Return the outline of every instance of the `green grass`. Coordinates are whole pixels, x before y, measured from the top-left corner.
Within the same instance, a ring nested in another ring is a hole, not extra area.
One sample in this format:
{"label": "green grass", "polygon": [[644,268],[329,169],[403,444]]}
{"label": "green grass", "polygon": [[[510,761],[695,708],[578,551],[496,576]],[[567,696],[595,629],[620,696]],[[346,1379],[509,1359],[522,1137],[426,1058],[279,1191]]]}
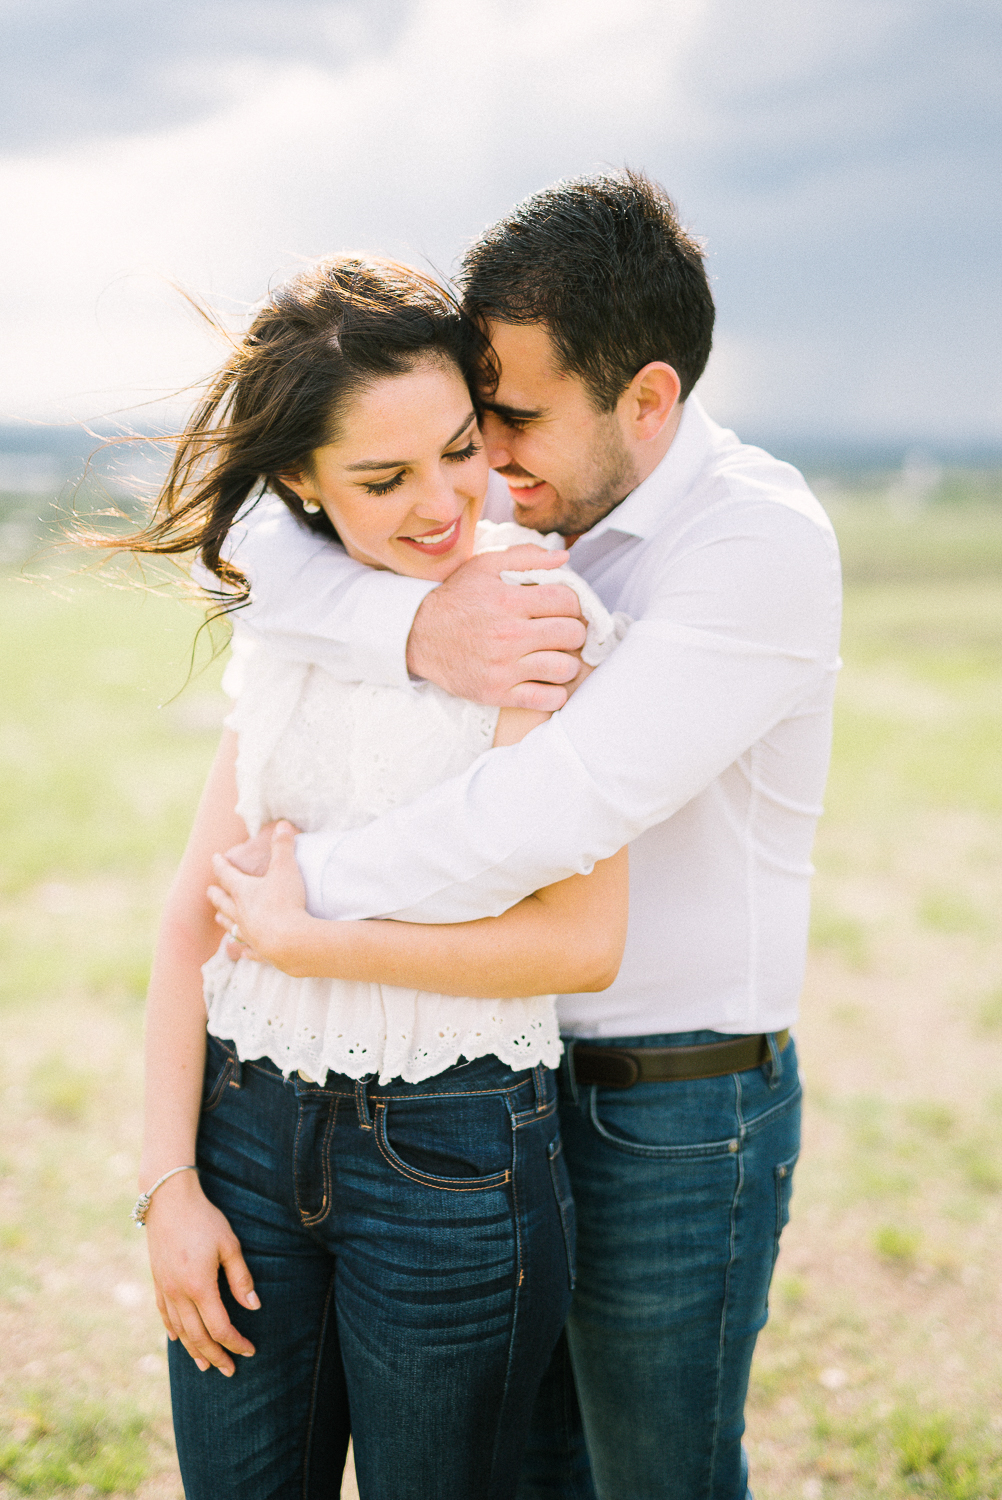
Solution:
{"label": "green grass", "polygon": [[38,1399],[29,1401],[24,1409],[11,1413],[13,1433],[6,1441],[0,1440],[0,1477],[8,1479],[17,1493],[28,1495],[49,1496],[84,1485],[84,1493],[112,1494],[118,1492],[132,1493],[146,1476],[149,1467],[147,1424],[140,1414],[114,1419],[100,1408],[82,1407],[66,1411]]}
{"label": "green grass", "polygon": [[191,706],[197,691],[203,698],[217,689],[218,669],[204,671],[184,697],[172,702],[185,686],[198,614],[168,599],[129,590],[116,591],[85,578],[47,586],[8,580],[0,595],[0,625],[5,643],[4,719],[0,739],[0,821],[6,833],[0,853],[0,891],[10,897],[37,881],[75,881],[112,871],[117,877],[148,873],[152,859],[174,860],[190,820],[192,787],[204,772],[208,737]]}
{"label": "green grass", "polygon": [[918,1230],[903,1228],[898,1225],[883,1225],[875,1231],[873,1237],[874,1247],[879,1255],[891,1264],[902,1267],[910,1267],[914,1265],[922,1237]]}

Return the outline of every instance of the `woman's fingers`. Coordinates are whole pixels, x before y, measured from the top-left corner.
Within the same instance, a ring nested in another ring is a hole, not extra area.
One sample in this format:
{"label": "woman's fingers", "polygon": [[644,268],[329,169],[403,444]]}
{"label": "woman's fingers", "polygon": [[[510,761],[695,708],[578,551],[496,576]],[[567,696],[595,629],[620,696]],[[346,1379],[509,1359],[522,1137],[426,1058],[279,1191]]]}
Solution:
{"label": "woman's fingers", "polygon": [[174,1328],[163,1293],[159,1285],[154,1282],[156,1304],[168,1337],[171,1342],[177,1341],[178,1335]]}
{"label": "woman's fingers", "polygon": [[253,1278],[240,1250],[238,1242],[234,1242],[233,1246],[227,1246],[221,1253],[220,1258],[232,1294],[241,1305],[251,1310],[259,1310],[261,1303],[254,1289]]}
{"label": "woman's fingers", "polygon": [[202,1370],[214,1365],[224,1376],[231,1376],[235,1369],[233,1354],[249,1357],[255,1353],[255,1346],[239,1332],[230,1320],[216,1286],[212,1288],[206,1287],[195,1293],[166,1298],[171,1322],[186,1349]]}
{"label": "woman's fingers", "polygon": [[221,921],[223,926],[236,921],[236,905],[233,899],[226,890],[217,885],[210,885],[207,889],[208,900],[215,906],[217,913],[216,921]]}
{"label": "woman's fingers", "polygon": [[170,1297],[165,1297],[165,1306],[175,1341],[179,1340],[186,1351],[203,1373],[211,1367],[211,1363],[200,1351],[196,1340],[192,1339],[185,1325],[181,1307]]}

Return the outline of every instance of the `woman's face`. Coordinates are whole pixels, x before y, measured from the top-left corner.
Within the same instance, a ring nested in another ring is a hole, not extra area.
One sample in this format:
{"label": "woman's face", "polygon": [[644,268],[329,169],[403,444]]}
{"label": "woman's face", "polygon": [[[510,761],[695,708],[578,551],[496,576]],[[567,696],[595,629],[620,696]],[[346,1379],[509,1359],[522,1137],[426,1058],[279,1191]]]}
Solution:
{"label": "woman's face", "polygon": [[349,555],[360,562],[413,577],[442,581],[473,554],[474,529],[483,506],[489,471],[467,385],[456,365],[446,358],[432,357],[422,360],[406,373],[379,379],[353,399],[341,422],[342,438],[313,451],[311,469],[282,479],[302,499],[319,503],[332,521]]}

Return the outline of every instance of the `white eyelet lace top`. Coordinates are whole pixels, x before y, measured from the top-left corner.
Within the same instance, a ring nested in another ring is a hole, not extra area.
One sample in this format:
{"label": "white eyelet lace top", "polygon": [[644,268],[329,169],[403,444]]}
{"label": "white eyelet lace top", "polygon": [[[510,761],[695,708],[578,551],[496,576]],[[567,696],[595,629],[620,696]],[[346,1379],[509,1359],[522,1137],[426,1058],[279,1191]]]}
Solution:
{"label": "white eyelet lace top", "polygon": [[[305,831],[355,828],[466,769],[492,745],[499,710],[452,697],[431,683],[394,687],[340,682],[318,666],[284,659],[238,633],[223,685],[237,701],[226,723],[238,733],[238,810],[252,835],[266,822],[283,816]],[[202,969],[209,1033],[234,1042],[241,1060],[269,1057],[287,1075],[296,1070],[317,1081],[332,1071],[356,1078],[377,1073],[381,1083],[396,1077],[414,1083],[433,1076],[458,1061],[493,1054],[515,1069],[557,1063],[561,1049],[552,996],[497,1000],[445,996],[381,984],[322,978],[291,978],[273,967],[245,959],[230,961],[222,947]],[[612,650],[625,629],[625,617],[611,617],[588,586],[567,568],[501,576],[508,582],[560,581],[576,589],[589,626],[584,659],[594,665]],[[479,523],[475,550],[498,550],[527,541],[552,547],[563,542],[510,524]]]}

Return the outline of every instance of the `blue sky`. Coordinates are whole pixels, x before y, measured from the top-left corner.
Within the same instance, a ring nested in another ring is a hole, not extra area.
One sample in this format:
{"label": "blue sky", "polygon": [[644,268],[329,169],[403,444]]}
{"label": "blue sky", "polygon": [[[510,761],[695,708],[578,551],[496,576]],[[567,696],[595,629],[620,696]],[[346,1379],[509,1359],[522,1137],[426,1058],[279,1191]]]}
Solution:
{"label": "blue sky", "polygon": [[5,84],[0,111],[0,196],[15,231],[5,236],[0,298],[6,357],[0,375],[0,420],[95,418],[141,400],[154,402],[210,370],[219,352],[170,285],[180,281],[237,318],[273,279],[306,257],[345,247],[375,249],[448,270],[466,241],[514,201],[557,178],[624,162],[643,167],[669,187],[686,222],[707,240],[719,311],[717,347],[700,392],[715,415],[751,435],[821,443],[1002,444],[999,151],[1002,8],[979,0],[904,3],[753,0],[349,0],[327,5],[241,0],[176,0],[138,7],[133,0],[0,2]]}

